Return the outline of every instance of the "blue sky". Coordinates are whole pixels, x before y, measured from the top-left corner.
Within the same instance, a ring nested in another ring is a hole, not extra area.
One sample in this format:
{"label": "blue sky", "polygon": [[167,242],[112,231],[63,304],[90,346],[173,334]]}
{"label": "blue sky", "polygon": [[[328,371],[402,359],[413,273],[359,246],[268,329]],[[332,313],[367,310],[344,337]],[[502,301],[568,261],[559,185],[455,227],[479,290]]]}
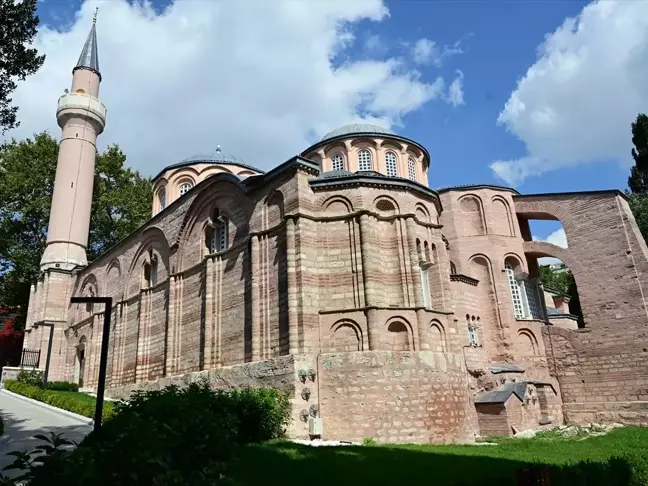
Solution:
{"label": "blue sky", "polygon": [[[638,112],[648,110],[648,73],[634,67],[648,60],[648,47],[646,2],[522,1],[424,1],[306,2],[294,8],[285,2],[222,1],[154,2],[149,10],[126,5],[124,0],[43,0],[39,5],[40,18],[48,30],[40,41],[52,52],[49,70],[64,75],[83,42],[95,4],[100,4],[99,45],[104,81],[101,89],[111,117],[102,141],[122,145],[132,166],[152,175],[169,163],[219,144],[254,165],[268,168],[299,152],[323,133],[356,117],[378,120],[427,147],[431,155],[430,186],[434,188],[451,185],[477,183],[513,185],[522,193],[626,189],[631,147],[630,123]],[[413,49],[420,41],[433,42],[439,52],[455,48],[454,55],[418,63]],[[188,99],[171,107],[174,94],[185,88],[187,77],[193,78],[191,87],[205,99],[187,108]],[[186,133],[162,132],[184,112]],[[448,102],[452,80],[460,82],[462,103]],[[146,66],[147,59],[133,59],[136,48],[158,63]],[[556,226],[546,225],[538,229],[545,238]],[[141,84],[131,97],[124,91]],[[272,72],[273,67],[286,73],[284,78]],[[215,66],[211,72],[203,69],[205,63]],[[327,55],[333,61],[324,69]],[[318,104],[316,98],[332,97]],[[562,25],[571,17],[574,25]]]}

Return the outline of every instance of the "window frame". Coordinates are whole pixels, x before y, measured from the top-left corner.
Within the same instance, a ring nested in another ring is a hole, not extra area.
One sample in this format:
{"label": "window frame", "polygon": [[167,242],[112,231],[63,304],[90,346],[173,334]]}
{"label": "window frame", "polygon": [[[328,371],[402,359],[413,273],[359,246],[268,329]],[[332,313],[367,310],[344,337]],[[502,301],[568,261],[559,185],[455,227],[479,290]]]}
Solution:
{"label": "window frame", "polygon": [[408,178],[415,181],[417,179],[416,162],[414,158],[410,156],[408,158]]}
{"label": "window frame", "polygon": [[[336,171],[344,170],[345,168],[345,164],[344,157],[340,152],[336,152],[331,158],[331,170]],[[339,161],[340,167],[338,168],[335,167],[336,163],[336,158],[338,158],[339,156]]]}
{"label": "window frame", "polygon": [[[369,171],[373,170],[373,166],[372,155],[370,150],[365,148],[358,151],[358,171]],[[363,168],[363,163],[368,164],[368,168]],[[366,154],[367,156],[366,160],[363,160],[363,155]]]}
{"label": "window frame", "polygon": [[[398,158],[395,152],[391,150],[385,152],[385,159],[386,175],[390,177],[398,177]],[[393,158],[390,161],[390,155]]]}
{"label": "window frame", "polygon": [[[178,190],[179,192],[179,196],[181,197],[188,193],[194,186],[192,182],[188,181],[183,181],[179,186]],[[183,188],[184,188],[187,187],[187,188],[183,193]]]}

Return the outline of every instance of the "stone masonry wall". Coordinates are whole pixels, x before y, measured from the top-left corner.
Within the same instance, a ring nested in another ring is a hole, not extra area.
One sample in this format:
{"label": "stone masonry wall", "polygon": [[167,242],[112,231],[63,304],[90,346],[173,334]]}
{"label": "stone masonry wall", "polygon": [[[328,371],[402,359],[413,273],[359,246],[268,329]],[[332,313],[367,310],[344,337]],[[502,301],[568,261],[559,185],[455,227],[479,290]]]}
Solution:
{"label": "stone masonry wall", "polygon": [[377,351],[358,353],[336,353],[322,354],[319,359],[321,414],[324,420],[324,431],[326,439],[343,439],[361,441],[369,436],[380,442],[424,442],[442,443],[471,440],[472,430],[466,419],[468,403],[465,371],[461,355],[426,351],[417,353]]}

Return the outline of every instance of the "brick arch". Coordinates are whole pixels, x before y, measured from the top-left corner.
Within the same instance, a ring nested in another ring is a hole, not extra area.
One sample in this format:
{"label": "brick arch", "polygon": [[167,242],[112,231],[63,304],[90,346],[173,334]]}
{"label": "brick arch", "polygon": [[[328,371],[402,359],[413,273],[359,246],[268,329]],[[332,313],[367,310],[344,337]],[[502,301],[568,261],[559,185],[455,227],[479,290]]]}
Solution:
{"label": "brick arch", "polygon": [[190,178],[195,184],[199,177],[200,172],[193,167],[189,166],[185,166],[177,169],[172,172],[172,173],[168,175],[168,181],[172,181],[176,183],[183,178]]}
{"label": "brick arch", "polygon": [[[231,174],[234,175],[234,172],[226,167],[225,167],[221,165],[211,165],[201,170],[200,175],[203,175],[208,172],[214,172],[214,174],[212,175],[208,175],[207,178],[213,177],[223,173],[227,174]],[[221,172],[216,172],[216,171],[220,171]]]}
{"label": "brick arch", "polygon": [[530,351],[533,356],[539,355],[539,346],[538,341],[533,331],[527,328],[522,328],[517,332],[518,340],[519,344],[522,345],[522,349],[527,349],[525,350]]}
{"label": "brick arch", "polygon": [[192,202],[186,213],[175,241],[178,246],[178,269],[183,270],[186,266],[188,238],[195,232],[196,227],[201,226],[212,210],[217,207],[222,214],[226,217],[234,229],[234,236],[231,240],[231,246],[242,241],[249,234],[249,217],[248,202],[245,196],[245,191],[238,178],[233,175],[220,173],[210,177],[204,184],[199,193]]}
{"label": "brick arch", "polygon": [[515,236],[514,226],[510,206],[506,200],[501,196],[492,196],[491,202],[492,230],[493,234],[498,234],[506,236]]}
{"label": "brick arch", "polygon": [[472,236],[483,235],[487,233],[487,228],[484,216],[484,212],[483,203],[481,199],[478,195],[470,193],[462,196],[458,200],[459,208],[462,214],[462,218],[463,236]]}
{"label": "brick arch", "polygon": [[269,228],[278,225],[283,220],[284,214],[284,195],[279,189],[275,189],[265,198],[265,219],[264,224],[266,228]]}
{"label": "brick arch", "polygon": [[516,253],[512,252],[507,252],[504,257],[501,263],[503,268],[507,259],[513,263],[514,268],[519,268],[520,271],[524,272],[528,271],[525,259],[521,257]]}
{"label": "brick arch", "polygon": [[418,202],[415,206],[415,215],[418,220],[424,223],[430,223],[431,219],[430,214],[428,210],[423,204],[419,203]]}
{"label": "brick arch", "polygon": [[170,248],[164,232],[159,227],[150,227],[145,230],[142,235],[142,240],[135,253],[129,266],[128,277],[125,281],[124,294],[129,297],[135,288],[139,290],[141,283],[141,267],[147,259],[149,250],[152,250],[157,257],[158,263],[158,283],[167,279],[170,271]]}
{"label": "brick arch", "polygon": [[[113,295],[120,299],[123,295],[123,287],[122,290],[118,286],[122,274],[121,265],[119,258],[113,258],[110,262],[106,268],[106,276],[104,284],[104,289],[103,291],[105,295]],[[121,290],[121,294],[115,294],[115,291],[119,292]]]}
{"label": "brick arch", "polygon": [[376,210],[380,213],[386,213],[390,215],[396,214],[400,214],[400,209],[398,204],[396,200],[390,196],[384,195],[380,195],[374,199],[373,204]]}
{"label": "brick arch", "polygon": [[363,335],[361,327],[354,321],[350,319],[343,319],[334,323],[330,328],[331,340],[335,352],[348,351],[363,351],[364,346],[363,341]]}
{"label": "brick arch", "polygon": [[385,324],[385,338],[388,349],[395,351],[414,351],[415,349],[414,334],[412,325],[408,320],[401,316],[394,316],[387,320]]}
{"label": "brick arch", "polygon": [[328,198],[322,203],[322,207],[324,211],[332,213],[347,214],[353,211],[353,205],[351,201],[347,198],[339,195],[335,195]]}
{"label": "brick arch", "polygon": [[447,346],[445,329],[443,325],[439,320],[433,319],[430,323],[430,347],[433,351],[442,352],[447,352]]}

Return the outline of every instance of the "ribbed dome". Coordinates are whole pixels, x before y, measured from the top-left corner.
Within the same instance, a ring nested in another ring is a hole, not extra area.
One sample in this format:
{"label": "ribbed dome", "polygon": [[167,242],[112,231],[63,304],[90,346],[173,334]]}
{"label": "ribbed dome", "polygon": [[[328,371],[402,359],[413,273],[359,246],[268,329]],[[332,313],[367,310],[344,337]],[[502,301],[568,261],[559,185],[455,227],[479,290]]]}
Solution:
{"label": "ribbed dome", "polygon": [[323,141],[340,136],[358,134],[375,134],[396,135],[394,132],[383,127],[371,124],[357,123],[342,126],[327,133],[320,141]]}
{"label": "ribbed dome", "polygon": [[220,147],[221,146],[217,146],[215,151],[211,154],[198,154],[183,160],[181,163],[184,164],[191,162],[200,163],[198,162],[219,163],[234,163],[240,165],[246,165],[243,160],[231,154],[222,151]]}

